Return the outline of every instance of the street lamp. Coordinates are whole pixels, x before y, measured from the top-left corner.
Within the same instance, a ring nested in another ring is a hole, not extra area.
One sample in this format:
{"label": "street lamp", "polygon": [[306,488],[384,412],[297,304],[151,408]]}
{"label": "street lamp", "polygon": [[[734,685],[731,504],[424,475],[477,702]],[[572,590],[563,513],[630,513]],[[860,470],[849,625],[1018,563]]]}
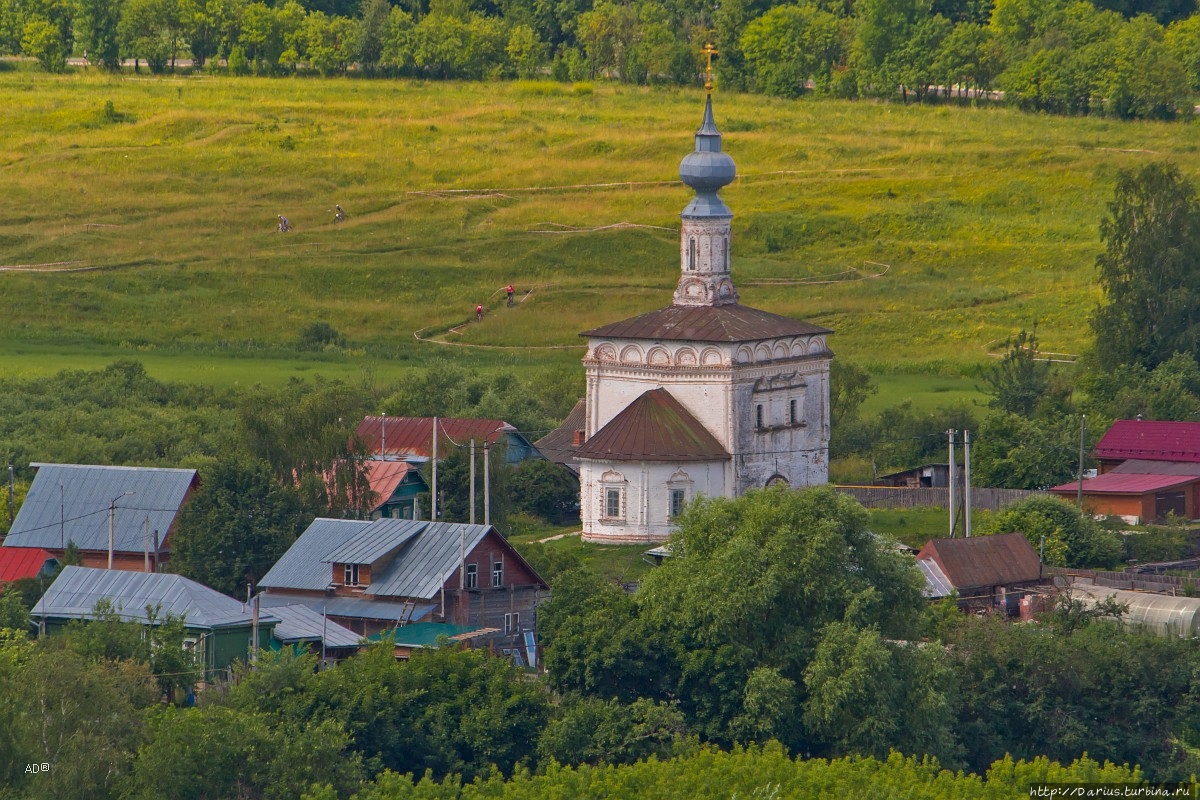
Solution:
{"label": "street lamp", "polygon": [[136,494],[134,491],[126,491],[111,499],[109,505],[108,536],[108,554],[107,567],[109,570],[113,569],[114,537],[114,521],[116,502],[123,497]]}

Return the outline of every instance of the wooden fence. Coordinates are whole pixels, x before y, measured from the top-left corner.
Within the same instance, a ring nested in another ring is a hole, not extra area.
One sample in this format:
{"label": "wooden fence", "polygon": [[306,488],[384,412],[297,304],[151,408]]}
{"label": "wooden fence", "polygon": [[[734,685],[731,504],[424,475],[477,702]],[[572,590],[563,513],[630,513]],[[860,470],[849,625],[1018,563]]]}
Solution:
{"label": "wooden fence", "polygon": [[[923,488],[867,486],[834,486],[836,491],[850,495],[867,508],[909,508],[926,507],[949,508],[949,488]],[[997,511],[1006,506],[1032,497],[1049,496],[1043,492],[1026,490],[972,487],[971,494],[972,510]],[[956,493],[956,503],[962,504],[961,487]]]}

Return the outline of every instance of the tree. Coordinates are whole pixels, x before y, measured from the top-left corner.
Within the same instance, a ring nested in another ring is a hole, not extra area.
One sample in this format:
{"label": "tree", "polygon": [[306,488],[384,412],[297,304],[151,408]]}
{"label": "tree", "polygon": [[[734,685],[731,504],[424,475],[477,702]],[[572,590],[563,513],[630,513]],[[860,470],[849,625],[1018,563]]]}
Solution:
{"label": "tree", "polygon": [[1034,497],[1007,507],[995,515],[986,531],[991,534],[1017,532],[1023,533],[1036,551],[1044,552],[1044,563],[1056,566],[1108,569],[1117,565],[1122,558],[1123,548],[1117,535],[1103,528],[1090,517],[1062,500],[1048,497]]}
{"label": "tree", "polygon": [[88,55],[89,62],[100,64],[108,70],[119,70],[121,64],[118,26],[121,14],[121,3],[110,0],[78,0],[76,22],[76,28],[78,32],[78,43]]}
{"label": "tree", "polygon": [[837,428],[842,424],[856,419],[860,406],[870,396],[878,392],[878,385],[873,382],[869,373],[864,369],[850,362],[836,359],[831,363],[830,380],[830,408],[831,428]]}
{"label": "tree", "polygon": [[[770,733],[793,747],[810,745],[800,737],[804,671],[816,653],[827,624],[841,621],[860,629],[875,626],[884,637],[903,638],[916,634],[921,621],[920,579],[910,563],[866,528],[866,513],[855,501],[823,488],[795,492],[781,489],[750,493],[736,500],[700,499],[686,512],[670,542],[672,557],[645,578],[634,600],[657,653],[665,652],[676,663],[668,670],[658,669],[655,679],[668,686],[692,725],[706,738],[717,741],[745,740],[756,733],[746,723],[761,715],[770,725]],[[766,698],[778,691],[795,692],[797,703],[774,706]]]}
{"label": "tree", "polygon": [[34,16],[25,23],[21,43],[22,52],[38,61],[39,65],[47,72],[62,72],[65,68],[67,55],[69,54],[69,45],[63,38],[60,29],[42,16]]}
{"label": "tree", "polygon": [[665,759],[676,754],[685,737],[686,727],[682,714],[671,705],[642,699],[626,704],[589,698],[576,698],[562,707],[558,716],[548,724],[539,736],[538,749],[543,764],[552,761],[562,765],[595,764],[628,764],[654,757]]}
{"label": "tree", "polygon": [[1015,336],[1005,341],[1006,353],[998,363],[980,368],[980,376],[988,386],[992,395],[988,406],[1029,418],[1050,388],[1052,364],[1038,357],[1038,342],[1035,324],[1031,332],[1023,329]]}
{"label": "tree", "polygon": [[16,631],[25,632],[29,630],[30,626],[29,609],[23,601],[17,589],[10,584],[5,586],[0,592],[0,631]]}
{"label": "tree", "polygon": [[509,479],[508,490],[513,510],[527,512],[553,524],[579,523],[579,479],[564,467],[551,461],[538,459],[530,459],[517,466]]}
{"label": "tree", "polygon": [[179,573],[229,595],[243,596],[248,579],[258,581],[288,548],[311,518],[304,514],[295,489],[277,484],[266,466],[260,462],[226,459],[203,471],[200,486],[181,511],[172,542],[172,563]]}
{"label": "tree", "polygon": [[[1079,465],[1080,419],[1071,414],[1040,415],[1033,419],[999,411],[985,417],[976,430],[972,443],[972,469],[973,483],[991,487],[1036,490],[1058,485],[1077,478]],[[1091,438],[1094,444],[1096,430],[1104,430],[1100,425],[1088,425],[1093,431]]]}
{"label": "tree", "polygon": [[163,0],[126,0],[118,28],[122,52],[135,59],[145,59],[152,73],[163,73],[173,60],[176,48],[177,26],[177,13],[172,4]]}
{"label": "tree", "polygon": [[1105,301],[1093,314],[1092,327],[1096,337],[1096,353],[1102,368],[1110,370],[1125,363],[1152,369],[1178,352],[1200,355],[1200,272],[1193,267],[1200,256],[1200,217],[1194,185],[1170,162],[1159,162],[1119,174],[1114,198],[1100,227],[1106,250],[1096,259]]}
{"label": "tree", "polygon": [[764,93],[786,97],[795,97],[807,91],[807,81],[811,78],[819,85],[827,84],[834,65],[843,59],[838,18],[811,5],[799,6],[777,6],[748,24],[742,34],[740,44],[755,87]]}
{"label": "tree", "polygon": [[1161,26],[1147,15],[1141,15],[1123,25],[1115,38],[1113,65],[1103,87],[1106,112],[1122,118],[1172,119],[1180,115],[1191,117],[1194,105],[1188,79],[1184,68],[1164,42],[1164,32]]}
{"label": "tree", "polygon": [[364,0],[360,6],[359,38],[356,47],[357,57],[363,68],[369,74],[374,74],[383,59],[390,15],[392,8],[389,0]]}

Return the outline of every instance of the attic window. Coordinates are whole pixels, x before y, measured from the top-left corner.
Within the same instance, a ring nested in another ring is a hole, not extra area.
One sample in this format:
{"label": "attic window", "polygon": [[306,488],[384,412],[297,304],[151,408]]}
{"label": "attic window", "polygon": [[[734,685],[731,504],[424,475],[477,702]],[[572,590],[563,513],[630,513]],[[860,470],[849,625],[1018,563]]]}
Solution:
{"label": "attic window", "polygon": [[478,564],[466,564],[465,575],[464,588],[470,590],[478,588]]}
{"label": "attic window", "polygon": [[344,564],[344,585],[351,586],[360,586],[359,564]]}
{"label": "attic window", "polygon": [[503,561],[494,561],[492,568],[492,587],[499,587],[503,585],[504,579],[504,566]]}

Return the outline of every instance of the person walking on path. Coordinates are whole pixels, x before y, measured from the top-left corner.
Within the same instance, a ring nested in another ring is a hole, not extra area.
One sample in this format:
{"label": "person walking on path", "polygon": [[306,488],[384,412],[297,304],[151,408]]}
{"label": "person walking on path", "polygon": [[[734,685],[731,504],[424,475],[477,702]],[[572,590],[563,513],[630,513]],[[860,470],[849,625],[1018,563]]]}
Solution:
{"label": "person walking on path", "polygon": [[506,288],[507,306],[511,307],[514,303],[514,288],[512,284],[509,284]]}
{"label": "person walking on path", "polygon": [[278,217],[278,232],[282,233],[286,233],[290,231],[290,226],[287,218],[281,215],[277,215]]}
{"label": "person walking on path", "polygon": [[484,314],[484,308],[482,304],[477,305],[475,310],[476,318],[477,322],[481,322]]}

